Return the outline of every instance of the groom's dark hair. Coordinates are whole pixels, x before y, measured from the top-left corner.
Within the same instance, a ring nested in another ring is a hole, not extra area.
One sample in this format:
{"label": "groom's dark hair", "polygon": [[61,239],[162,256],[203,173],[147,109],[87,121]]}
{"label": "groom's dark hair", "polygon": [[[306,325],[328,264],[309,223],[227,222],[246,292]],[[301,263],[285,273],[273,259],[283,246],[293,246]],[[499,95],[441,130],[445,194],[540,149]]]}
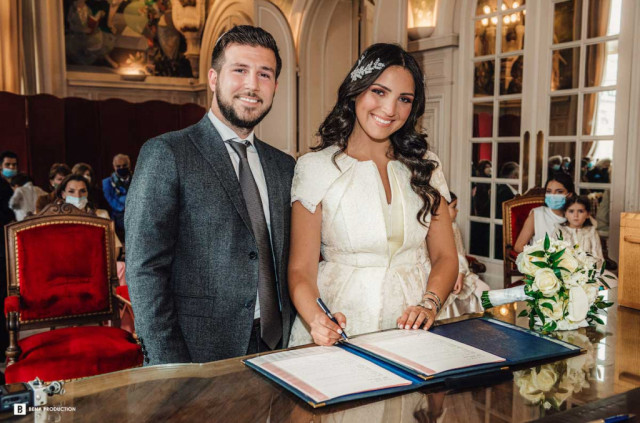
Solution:
{"label": "groom's dark hair", "polygon": [[219,72],[224,62],[224,52],[227,46],[231,44],[236,44],[257,47],[263,47],[272,50],[276,59],[276,80],[278,77],[282,67],[282,63],[276,41],[270,33],[261,28],[247,25],[242,25],[234,27],[220,36],[215,45],[212,54],[211,67],[218,72]]}

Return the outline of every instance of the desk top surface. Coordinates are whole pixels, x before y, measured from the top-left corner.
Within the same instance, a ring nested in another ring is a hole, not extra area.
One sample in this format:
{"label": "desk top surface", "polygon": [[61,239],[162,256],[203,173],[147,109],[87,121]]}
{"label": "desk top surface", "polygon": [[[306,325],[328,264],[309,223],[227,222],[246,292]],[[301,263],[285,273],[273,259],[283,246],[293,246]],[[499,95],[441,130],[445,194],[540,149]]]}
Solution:
{"label": "desk top surface", "polygon": [[[179,364],[138,368],[69,382],[65,386],[66,394],[49,398],[49,406],[73,407],[76,411],[60,410],[39,411],[36,421],[134,421],[138,423],[149,421],[219,421],[304,422],[363,421],[368,423],[385,422],[512,422],[529,421],[630,390],[640,386],[640,311],[624,308],[615,304],[604,319],[606,325],[558,334],[561,338],[587,349],[585,354],[527,369],[516,371],[513,379],[496,384],[457,391],[447,391],[442,385],[401,395],[381,397],[314,409],[296,397],[242,364],[238,358],[203,364]],[[495,318],[526,327],[527,318],[515,318],[525,304],[517,303],[488,310]],[[616,289],[607,292],[610,300],[616,301]],[[34,421],[34,415],[28,415],[19,421]]]}

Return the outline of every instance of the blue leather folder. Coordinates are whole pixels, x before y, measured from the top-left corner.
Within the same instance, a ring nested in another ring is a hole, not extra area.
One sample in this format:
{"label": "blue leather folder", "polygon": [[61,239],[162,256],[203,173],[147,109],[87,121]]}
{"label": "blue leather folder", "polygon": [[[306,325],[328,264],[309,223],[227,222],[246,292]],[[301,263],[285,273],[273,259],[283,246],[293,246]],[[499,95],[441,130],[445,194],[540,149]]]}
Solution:
{"label": "blue leather folder", "polygon": [[510,372],[512,367],[575,355],[581,353],[581,348],[572,344],[491,318],[480,317],[437,326],[431,329],[434,333],[463,343],[504,358],[506,361],[479,365],[446,371],[432,376],[421,375],[411,369],[405,368],[347,343],[339,343],[339,347],[368,360],[412,382],[411,385],[363,392],[338,397],[319,403],[282,380],[247,360],[243,360],[244,364],[260,373],[293,393],[315,408],[343,402],[394,393],[414,390],[433,385],[455,378],[463,382],[465,378],[476,379],[485,375],[488,377],[496,373]]}

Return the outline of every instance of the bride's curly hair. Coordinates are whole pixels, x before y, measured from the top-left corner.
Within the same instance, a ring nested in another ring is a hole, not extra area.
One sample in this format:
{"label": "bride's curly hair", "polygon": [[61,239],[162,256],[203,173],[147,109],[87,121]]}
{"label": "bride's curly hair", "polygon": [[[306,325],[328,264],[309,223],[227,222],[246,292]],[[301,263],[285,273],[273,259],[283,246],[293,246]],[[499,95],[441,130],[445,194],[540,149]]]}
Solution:
{"label": "bride's curly hair", "polygon": [[[369,88],[389,66],[401,66],[410,72],[414,81],[415,93],[410,114],[404,125],[390,136],[391,147],[388,156],[399,161],[409,168],[411,172],[410,184],[412,188],[423,200],[423,205],[416,217],[421,224],[425,225],[428,213],[435,215],[440,203],[440,193],[430,185],[431,175],[438,165],[437,161],[425,159],[428,148],[426,133],[416,129],[419,120],[424,113],[425,105],[425,86],[422,72],[416,60],[401,47],[393,44],[377,43],[365,50],[359,60],[352,68],[340,86],[336,104],[320,126],[317,135],[320,139],[320,144],[312,148],[315,152],[336,144],[340,149],[333,157],[334,165],[337,155],[345,153],[349,139],[356,121],[355,103],[356,97]],[[371,65],[372,72],[365,74],[361,72],[357,74],[358,78],[351,79],[355,69]]]}

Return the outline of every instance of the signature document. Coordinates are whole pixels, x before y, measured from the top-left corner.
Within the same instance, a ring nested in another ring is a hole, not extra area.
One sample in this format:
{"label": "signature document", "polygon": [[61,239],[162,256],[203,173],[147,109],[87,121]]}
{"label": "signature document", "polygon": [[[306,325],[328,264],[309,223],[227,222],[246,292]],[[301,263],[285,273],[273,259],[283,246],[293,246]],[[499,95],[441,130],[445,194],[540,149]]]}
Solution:
{"label": "signature document", "polygon": [[363,335],[352,339],[349,343],[358,349],[366,351],[379,358],[426,376],[430,376],[444,371],[484,364],[505,361],[503,358],[451,339],[423,330],[392,330]]}
{"label": "signature document", "polygon": [[271,374],[312,399],[316,402],[321,402],[345,395],[400,386],[411,385],[411,381],[401,377],[357,355],[350,353],[339,347],[312,347],[271,354],[254,358],[247,361]]}

